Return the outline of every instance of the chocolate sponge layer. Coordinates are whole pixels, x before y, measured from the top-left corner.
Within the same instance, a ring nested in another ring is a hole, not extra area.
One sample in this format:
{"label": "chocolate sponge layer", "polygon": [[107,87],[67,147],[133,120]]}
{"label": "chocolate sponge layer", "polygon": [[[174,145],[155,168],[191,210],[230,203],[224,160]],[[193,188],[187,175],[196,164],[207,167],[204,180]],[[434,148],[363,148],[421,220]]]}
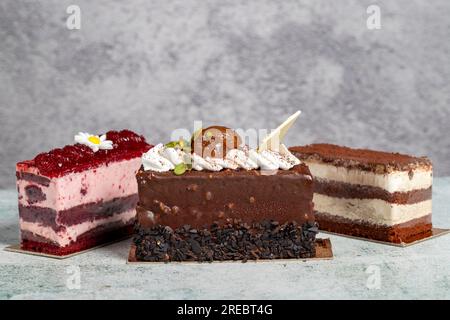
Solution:
{"label": "chocolate sponge layer", "polygon": [[389,192],[381,188],[366,185],[352,184],[317,178],[315,180],[315,192],[324,195],[337,198],[372,199],[378,199],[397,204],[412,204],[431,199],[432,197],[432,187],[425,189],[418,189],[406,192]]}

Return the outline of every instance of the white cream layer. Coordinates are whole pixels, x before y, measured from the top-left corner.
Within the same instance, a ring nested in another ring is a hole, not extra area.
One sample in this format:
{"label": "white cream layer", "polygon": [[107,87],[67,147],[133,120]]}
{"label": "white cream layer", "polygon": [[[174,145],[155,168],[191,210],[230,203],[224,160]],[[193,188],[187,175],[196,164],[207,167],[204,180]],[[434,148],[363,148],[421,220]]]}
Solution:
{"label": "white cream layer", "polygon": [[102,219],[92,221],[88,221],[75,225],[66,227],[65,231],[57,232],[50,227],[42,225],[38,223],[25,221],[20,218],[20,227],[21,231],[27,231],[52,241],[63,247],[69,245],[72,241],[76,241],[79,236],[99,226],[120,221],[125,224],[126,224],[135,218],[136,210],[131,208],[130,210]]}
{"label": "white cream layer", "polygon": [[300,160],[291,154],[285,145],[281,144],[278,151],[265,150],[261,152],[245,147],[238,149],[232,149],[228,151],[224,159],[220,158],[203,157],[194,153],[192,154],[179,149],[168,147],[162,144],[158,144],[142,155],[142,162],[144,170],[148,171],[165,172],[172,170],[178,165],[183,163],[188,164],[192,164],[192,169],[199,171],[205,170],[212,171],[220,171],[224,169],[234,169],[241,168],[247,170],[259,169],[264,170],[288,170],[294,166],[300,164]]}
{"label": "white cream layer", "polygon": [[371,172],[354,169],[349,169],[332,165],[307,160],[303,161],[308,165],[313,177],[352,184],[366,185],[381,188],[389,192],[406,192],[418,189],[426,189],[432,186],[432,170],[417,169],[413,171],[413,175],[411,180],[407,171],[397,171],[387,174],[378,174]]}
{"label": "white cream layer", "polygon": [[[32,206],[51,208],[60,211],[84,204],[101,201],[108,201],[116,198],[129,196],[137,193],[137,184],[135,176],[142,160],[138,157],[133,159],[111,163],[103,166],[81,172],[67,174],[61,177],[51,179],[50,183],[48,187],[38,185],[46,196],[46,200],[35,203]],[[17,183],[19,194],[23,196],[18,202],[24,206],[28,206],[25,189],[27,185],[36,185],[32,182],[20,180]],[[81,193],[83,189],[87,192],[85,194]]]}
{"label": "white cream layer", "polygon": [[331,197],[315,193],[314,194],[313,200],[314,204],[314,210],[322,213],[326,213],[343,218],[367,222],[379,225],[391,226],[409,221],[415,219],[423,217],[432,213],[432,200],[427,200],[413,204],[408,204],[402,205],[390,203],[379,199],[348,199]]}

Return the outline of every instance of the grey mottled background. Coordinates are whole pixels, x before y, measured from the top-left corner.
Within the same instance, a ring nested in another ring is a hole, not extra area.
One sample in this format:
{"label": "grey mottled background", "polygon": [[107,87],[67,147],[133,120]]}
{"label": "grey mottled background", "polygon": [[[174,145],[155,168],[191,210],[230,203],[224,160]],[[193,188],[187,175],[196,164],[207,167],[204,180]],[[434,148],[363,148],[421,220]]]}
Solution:
{"label": "grey mottled background", "polygon": [[[434,162],[436,175],[450,175],[450,140],[449,135],[450,105],[450,0],[346,1],[216,1],[168,0],[160,1],[0,0],[0,187],[14,187],[14,162],[32,157],[39,152],[72,142],[74,133],[83,130],[94,133],[113,128],[129,128],[144,134],[153,142],[168,139],[173,128],[191,128],[194,119],[241,128],[272,128],[297,109],[305,111],[287,138],[287,144],[302,144],[323,141],[354,146],[398,151],[430,156]],[[67,4],[79,4],[82,11],[82,30],[69,32],[65,26]],[[366,7],[374,2],[382,9],[382,29],[373,31],[366,29]]]}

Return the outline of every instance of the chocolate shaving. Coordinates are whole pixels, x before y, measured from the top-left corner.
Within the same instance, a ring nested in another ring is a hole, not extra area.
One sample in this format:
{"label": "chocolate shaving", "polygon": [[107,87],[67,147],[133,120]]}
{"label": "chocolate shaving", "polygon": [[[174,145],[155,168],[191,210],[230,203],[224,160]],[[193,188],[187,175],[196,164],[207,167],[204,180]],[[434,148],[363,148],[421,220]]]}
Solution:
{"label": "chocolate shaving", "polygon": [[158,225],[148,229],[143,228],[136,224],[133,241],[136,247],[136,256],[139,261],[191,261],[210,262],[216,260],[222,261],[229,260],[240,260],[244,263],[248,260],[269,259],[310,258],[315,256],[315,238],[319,228],[315,222],[309,222],[299,225],[295,222],[280,224],[276,221],[266,220],[249,225],[238,219],[229,219],[223,224],[213,223],[209,228],[197,229],[191,228],[188,224],[174,230],[169,227]]}

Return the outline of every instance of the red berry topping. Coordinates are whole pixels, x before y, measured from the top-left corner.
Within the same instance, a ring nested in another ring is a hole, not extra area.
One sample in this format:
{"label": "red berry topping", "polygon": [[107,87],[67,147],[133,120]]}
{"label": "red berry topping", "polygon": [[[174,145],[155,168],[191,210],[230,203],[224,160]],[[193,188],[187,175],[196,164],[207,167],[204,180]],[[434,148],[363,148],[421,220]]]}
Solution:
{"label": "red berry topping", "polygon": [[152,146],[147,144],[144,137],[128,130],[110,131],[106,133],[106,139],[113,142],[113,150],[100,150],[94,153],[90,147],[79,144],[65,146],[64,148],[60,148],[54,149],[46,153],[42,153],[36,156],[33,161],[35,167],[39,169],[40,173],[45,176],[53,177],[60,176],[67,173],[74,172],[78,172],[96,167],[110,162],[130,159],[140,156]]}

